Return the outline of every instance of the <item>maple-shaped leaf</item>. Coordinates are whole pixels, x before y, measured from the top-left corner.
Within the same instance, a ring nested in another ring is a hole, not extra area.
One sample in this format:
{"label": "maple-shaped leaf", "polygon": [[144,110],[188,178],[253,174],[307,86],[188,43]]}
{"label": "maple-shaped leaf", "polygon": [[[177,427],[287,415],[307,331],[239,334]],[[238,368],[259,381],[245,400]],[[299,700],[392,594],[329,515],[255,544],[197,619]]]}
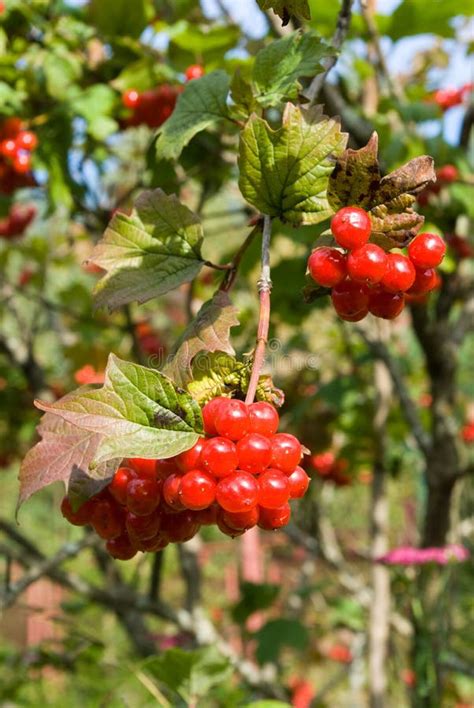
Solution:
{"label": "maple-shaped leaf", "polygon": [[202,306],[195,319],[188,327],[177,342],[170,356],[170,360],[165,368],[164,373],[175,381],[178,385],[183,387],[192,379],[191,362],[198,353],[202,351],[214,352],[221,351],[231,355],[235,353],[229,339],[230,329],[240,323],[237,317],[238,310],[233,306],[227,293],[219,290],[213,298]]}
{"label": "maple-shaped leaf", "polygon": [[120,459],[111,460],[97,466],[92,472],[89,467],[104,436],[77,427],[52,413],[47,413],[43,417],[37,429],[41,439],[26,455],[21,465],[19,476],[20,488],[18,507],[33,494],[52,483],[61,481],[65,483],[71,502],[75,507],[97,493],[109,482],[120,462]]}
{"label": "maple-shaped leaf", "polygon": [[72,425],[101,436],[88,468],[93,469],[99,464],[116,458],[131,457],[141,457],[149,459],[168,458],[192,447],[203,431],[201,409],[189,394],[175,386],[171,380],[156,370],[124,361],[111,354],[106,369],[104,386],[95,390],[80,390],[53,403],[36,402],[37,407],[61,418]]}
{"label": "maple-shaped leaf", "polygon": [[347,149],[338,159],[329,181],[327,196],[332,209],[336,211],[342,207],[356,205],[368,211],[372,222],[372,241],[386,248],[403,247],[407,245],[420,229],[425,218],[413,209],[416,199],[414,195],[436,180],[432,157],[422,156],[413,159],[393,172],[382,178],[378,160],[378,135],[374,132],[367,145],[359,150]]}
{"label": "maple-shaped leaf", "polygon": [[133,301],[142,303],[190,281],[198,274],[204,263],[201,257],[201,247],[203,232],[200,219],[173,195],[167,195],[160,189],[144,191],[138,198],[130,215],[117,212],[107,228],[103,238],[96,246],[89,261],[108,271],[97,284],[94,291],[96,307],[107,306],[111,310]]}
{"label": "maple-shaped leaf", "polygon": [[308,0],[257,0],[260,9],[264,11],[272,9],[282,20],[283,27],[288,24],[292,15],[307,20],[311,20],[311,15]]}
{"label": "maple-shaped leaf", "polygon": [[251,116],[241,134],[239,167],[240,171],[239,185],[245,199],[261,212],[296,225],[317,223],[326,219],[332,214],[326,195],[329,177],[334,168],[335,160],[344,150],[347,140],[347,134],[341,132],[339,121],[324,116],[320,106],[304,110],[288,102],[283,115],[282,126],[274,131],[265,120],[255,115]]}

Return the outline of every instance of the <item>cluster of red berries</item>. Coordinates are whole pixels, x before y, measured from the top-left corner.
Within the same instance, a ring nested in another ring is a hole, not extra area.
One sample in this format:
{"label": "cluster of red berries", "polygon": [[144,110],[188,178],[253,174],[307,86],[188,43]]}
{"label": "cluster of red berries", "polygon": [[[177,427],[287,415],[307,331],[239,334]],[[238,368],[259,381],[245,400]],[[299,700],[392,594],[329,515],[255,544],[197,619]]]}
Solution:
{"label": "cluster of red berries", "polygon": [[429,100],[435,103],[444,111],[456,106],[461,105],[464,101],[465,97],[473,90],[473,83],[467,83],[458,89],[451,88],[445,89],[440,89],[434,92],[434,93]]}
{"label": "cluster of red berries", "polygon": [[464,424],[461,431],[461,435],[464,442],[468,444],[474,443],[474,419]]}
{"label": "cluster of red berries", "polygon": [[160,127],[171,115],[175,107],[178,97],[182,90],[182,87],[168,84],[163,84],[155,88],[140,93],[134,89],[129,90],[124,93],[122,97],[122,101],[125,107],[132,110],[132,114],[126,120],[126,126],[135,126],[143,124],[147,125],[152,128]]}
{"label": "cluster of red berries", "polygon": [[17,188],[30,185],[32,180],[28,176],[31,171],[31,153],[36,149],[38,142],[37,136],[31,131],[23,129],[22,121],[18,118],[6,118],[0,126],[0,191],[10,194]]}
{"label": "cluster of red berries", "polygon": [[447,164],[436,170],[436,175],[437,179],[435,183],[431,183],[424,188],[417,196],[417,201],[419,205],[423,207],[429,204],[433,195],[438,195],[443,188],[459,180],[459,172],[455,165]]}
{"label": "cluster of red berries", "polygon": [[36,207],[31,204],[22,204],[16,203],[11,206],[8,215],[2,219],[0,219],[0,238],[9,239],[23,235],[23,233],[36,216]]}
{"label": "cluster of red berries", "polygon": [[344,458],[337,459],[333,451],[327,451],[319,454],[312,455],[310,459],[310,465],[324,481],[331,482],[337,486],[345,486],[350,485],[352,481],[351,476],[347,474],[348,464],[348,460]]}
{"label": "cluster of red berries", "polygon": [[400,253],[387,252],[379,246],[369,242],[371,231],[370,217],[363,209],[352,206],[340,209],[331,220],[331,230],[339,247],[320,247],[314,250],[308,260],[308,267],[311,277],[318,285],[332,289],[331,296],[334,308],[342,319],[353,322],[362,320],[369,312],[375,316],[386,319],[395,319],[404,308],[406,295],[416,297],[423,296],[438,286],[438,278],[435,268],[442,262],[447,246],[437,234],[423,233],[416,236],[408,247],[408,257]]}
{"label": "cluster of red berries", "polygon": [[167,460],[131,459],[118,469],[108,487],[74,512],[66,496],[61,507],[64,517],[75,525],[91,524],[99,536],[107,540],[107,549],[113,557],[123,560],[133,557],[137,551],[159,551],[171,542],[178,543],[190,540],[202,525],[215,524],[226,535],[234,537],[257,525],[264,530],[279,529],[287,524],[291,514],[289,500],[303,497],[309,487],[309,477],[299,465],[303,452],[301,444],[294,436],[277,432],[280,417],[273,406],[262,401],[248,405],[238,400],[219,397],[206,404],[203,409],[204,426],[207,437],[201,439],[189,450]]}

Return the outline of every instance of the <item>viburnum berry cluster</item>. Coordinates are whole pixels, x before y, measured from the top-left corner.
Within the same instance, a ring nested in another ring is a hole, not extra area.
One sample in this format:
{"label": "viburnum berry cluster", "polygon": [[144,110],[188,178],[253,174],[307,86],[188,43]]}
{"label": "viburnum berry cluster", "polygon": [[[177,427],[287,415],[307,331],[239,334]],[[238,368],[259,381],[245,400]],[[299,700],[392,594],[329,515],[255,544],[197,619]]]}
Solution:
{"label": "viburnum berry cluster", "polygon": [[345,458],[341,458],[337,459],[333,451],[328,450],[324,452],[312,455],[310,458],[310,464],[324,482],[331,482],[337,486],[346,486],[351,484],[351,476],[346,473],[350,462]]}
{"label": "viburnum berry cluster", "polygon": [[15,189],[33,184],[31,174],[31,153],[37,148],[38,140],[35,133],[24,128],[21,119],[12,117],[4,120],[0,126],[0,191],[6,194],[11,194]]}
{"label": "viburnum berry cluster", "polygon": [[444,111],[445,111],[451,108],[462,104],[467,96],[472,92],[473,87],[473,83],[466,83],[458,89],[453,88],[439,89],[430,97],[430,101],[435,103]]}
{"label": "viburnum berry cluster", "polygon": [[141,93],[134,89],[127,90],[122,96],[122,101],[125,107],[132,111],[131,115],[127,118],[125,122],[127,126],[137,126],[143,124],[147,125],[152,128],[160,127],[171,115],[175,107],[178,97],[182,90],[180,85],[163,84],[153,89],[148,90]]}
{"label": "viburnum berry cluster", "polygon": [[289,500],[304,497],[311,480],[299,464],[304,453],[300,442],[292,434],[278,433],[279,417],[274,407],[266,402],[245,403],[240,400],[218,397],[207,403],[202,410],[206,437],[200,438],[192,448],[170,459],[154,460],[137,459],[125,460],[106,489],[74,511],[67,497],[63,500],[61,510],[66,519],[74,525],[92,525],[98,535],[107,540],[107,549],[113,557],[123,560],[131,558],[139,551],[157,552],[170,543],[189,541],[203,525],[215,524],[226,536],[237,537],[256,525],[268,531],[286,526],[291,516]]}
{"label": "viburnum berry cluster", "polygon": [[17,237],[22,235],[36,216],[36,207],[32,204],[24,204],[16,203],[11,206],[8,214],[4,218],[0,219],[0,238],[8,239]]}
{"label": "viburnum berry cluster", "polygon": [[398,252],[389,252],[369,241],[371,234],[371,220],[366,211],[355,206],[341,208],[331,220],[331,231],[339,247],[324,246],[315,249],[309,257],[308,268],[312,279],[320,286],[331,288],[331,299],[336,312],[342,319],[353,322],[361,321],[369,312],[378,318],[393,319],[401,313],[404,307],[406,296],[424,296],[438,285],[438,276],[435,269],[442,261],[446,251],[446,246],[442,238],[433,233],[419,233],[408,246],[408,256]]}

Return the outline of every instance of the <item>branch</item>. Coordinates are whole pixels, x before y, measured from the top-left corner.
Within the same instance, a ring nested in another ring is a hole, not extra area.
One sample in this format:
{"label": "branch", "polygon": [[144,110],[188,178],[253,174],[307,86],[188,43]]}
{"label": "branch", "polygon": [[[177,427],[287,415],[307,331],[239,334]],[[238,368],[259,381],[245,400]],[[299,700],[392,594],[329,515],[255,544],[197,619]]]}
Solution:
{"label": "branch", "polygon": [[257,335],[257,344],[254,355],[251,375],[245,401],[248,404],[253,402],[265,356],[265,351],[268,340],[268,336],[270,315],[270,294],[272,285],[270,274],[270,244],[272,223],[271,218],[265,214],[262,236],[261,272],[258,284],[258,288],[260,300],[260,307],[258,328]]}
{"label": "branch", "polygon": [[377,26],[367,0],[361,0],[361,10],[375,53],[380,74],[384,77],[389,92],[398,102],[404,102],[404,95],[398,83],[393,80],[389,71],[381,45],[380,37]]}
{"label": "branch", "polygon": [[[352,13],[352,7],[354,0],[343,0],[341,9],[339,13],[334,34],[331,41],[331,45],[337,50],[341,48],[349,31]],[[314,103],[326,80],[328,74],[336,64],[339,56],[339,51],[336,55],[328,59],[324,72],[314,77],[310,85],[302,94],[312,103]]]}
{"label": "branch", "polygon": [[240,264],[245,253],[252,243],[255,237],[261,230],[261,222],[259,221],[248,235],[236,253],[220,285],[219,290],[226,292],[229,292],[232,288],[234,284]]}

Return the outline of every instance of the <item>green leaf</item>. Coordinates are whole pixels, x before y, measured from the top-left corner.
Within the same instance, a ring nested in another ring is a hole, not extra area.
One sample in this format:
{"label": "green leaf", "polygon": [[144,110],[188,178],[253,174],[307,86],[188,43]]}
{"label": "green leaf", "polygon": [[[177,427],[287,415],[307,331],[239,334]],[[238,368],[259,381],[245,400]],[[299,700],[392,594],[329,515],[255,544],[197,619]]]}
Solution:
{"label": "green leaf", "polygon": [[172,381],[158,371],[121,360],[111,353],[106,369],[104,386],[97,390],[78,391],[53,403],[37,402],[37,408],[55,414],[70,424],[104,437],[99,442],[90,465],[92,469],[101,463],[120,457],[168,458],[192,447],[202,430],[202,418],[199,406],[187,393],[175,387]]}
{"label": "green leaf", "polygon": [[11,111],[20,113],[22,110],[23,103],[27,95],[22,91],[13,88],[3,81],[0,81],[0,104],[3,113],[7,109]]}
{"label": "green leaf", "polygon": [[89,8],[92,23],[103,33],[107,35],[125,35],[131,37],[138,37],[147,25],[147,9],[150,3],[146,0],[114,0],[91,0]]}
{"label": "green leaf", "polygon": [[325,220],[332,212],[327,202],[326,193],[329,176],[333,170],[335,157],[341,154],[347,141],[347,134],[341,133],[338,121],[324,116],[320,106],[305,110],[288,103],[285,109],[282,127],[273,131],[266,121],[256,116],[251,117],[241,135],[240,152],[240,188],[245,198],[261,212],[294,224],[313,224]]}
{"label": "green leaf", "polygon": [[343,206],[356,205],[368,210],[372,223],[372,241],[387,248],[402,247],[407,245],[422,226],[425,218],[413,209],[415,201],[414,195],[436,179],[432,157],[422,156],[415,158],[385,177],[381,177],[378,161],[378,133],[373,133],[367,145],[359,150],[347,149],[338,159],[328,185],[328,201],[335,212]]}
{"label": "green leaf", "polygon": [[63,100],[68,94],[72,87],[82,74],[82,67],[81,62],[77,56],[60,47],[56,47],[55,51],[45,53],[43,68],[46,80],[46,87],[49,95],[58,100]]}
{"label": "green leaf", "polygon": [[336,53],[314,32],[296,32],[279,40],[273,41],[256,55],[253,71],[253,79],[257,92],[257,98],[260,104],[265,107],[275,105],[286,99],[295,99],[301,86],[299,82],[299,77],[312,77],[323,70],[320,60]]}
{"label": "green leaf", "polygon": [[297,620],[282,618],[268,621],[263,627],[253,635],[257,641],[256,657],[260,664],[270,663],[274,663],[278,660],[281,650],[285,647],[291,647],[298,650],[304,650],[307,646],[309,642],[309,631]]}
{"label": "green leaf", "polygon": [[240,624],[244,624],[249,617],[255,612],[260,610],[267,609],[272,606],[279,594],[280,590],[279,586],[265,583],[260,583],[242,582],[240,589],[241,598],[237,604],[232,608],[232,616],[234,621]]}
{"label": "green leaf", "polygon": [[225,52],[233,48],[238,43],[240,36],[240,28],[236,25],[198,25],[181,21],[171,28],[170,33],[170,39],[171,43],[184,50],[202,56],[217,50]]}
{"label": "green leaf", "polygon": [[112,117],[116,103],[116,93],[109,87],[102,84],[97,84],[86,89],[71,101],[71,106],[73,110],[86,119],[88,123],[88,132],[96,139],[101,141],[117,130],[118,126],[117,122]]}
{"label": "green leaf", "polygon": [[135,300],[142,303],[190,281],[197,275],[204,263],[201,257],[202,227],[199,218],[178,200],[176,196],[168,196],[161,189],[143,192],[136,201],[131,215],[116,213],[105,232],[103,239],[95,247],[90,260],[108,273],[99,281],[94,291],[97,307],[107,306],[111,310]]}
{"label": "green leaf", "polygon": [[159,657],[154,657],[145,662],[143,666],[147,672],[160,681],[173,691],[179,694],[184,701],[195,704],[199,699],[207,699],[211,691],[215,688],[222,685],[231,680],[234,672],[227,658],[223,657],[215,647],[210,646],[191,651],[185,651],[181,649],[172,649],[167,651]]}
{"label": "green leaf", "polygon": [[223,71],[218,70],[189,82],[178,99],[176,106],[171,116],[163,125],[158,132],[158,138],[156,146],[158,159],[176,159],[194,135],[204,130],[224,118],[228,117],[227,97],[229,92],[229,76]]}
{"label": "green leaf", "polygon": [[404,0],[391,15],[391,21],[385,33],[396,40],[409,35],[431,33],[444,37],[455,37],[455,29],[452,24],[453,17],[462,15],[472,17],[472,3],[468,0],[431,0],[428,13],[425,0]]}
{"label": "green leaf", "polygon": [[260,9],[264,11],[268,10],[272,10],[281,17],[283,26],[287,24],[291,18],[291,15],[307,20],[311,20],[310,8],[307,0],[257,0]]}
{"label": "green leaf", "polygon": [[239,324],[237,316],[237,309],[233,306],[227,293],[219,291],[213,298],[202,306],[194,321],[190,324],[178,341],[172,351],[169,362],[163,371],[178,384],[183,387],[192,379],[191,363],[195,356],[202,351],[214,352],[221,351],[231,355],[235,354],[229,338],[231,328]]}
{"label": "green leaf", "polygon": [[291,708],[291,704],[284,702],[276,700],[269,699],[267,700],[262,700],[250,703],[246,705],[246,708]]}

